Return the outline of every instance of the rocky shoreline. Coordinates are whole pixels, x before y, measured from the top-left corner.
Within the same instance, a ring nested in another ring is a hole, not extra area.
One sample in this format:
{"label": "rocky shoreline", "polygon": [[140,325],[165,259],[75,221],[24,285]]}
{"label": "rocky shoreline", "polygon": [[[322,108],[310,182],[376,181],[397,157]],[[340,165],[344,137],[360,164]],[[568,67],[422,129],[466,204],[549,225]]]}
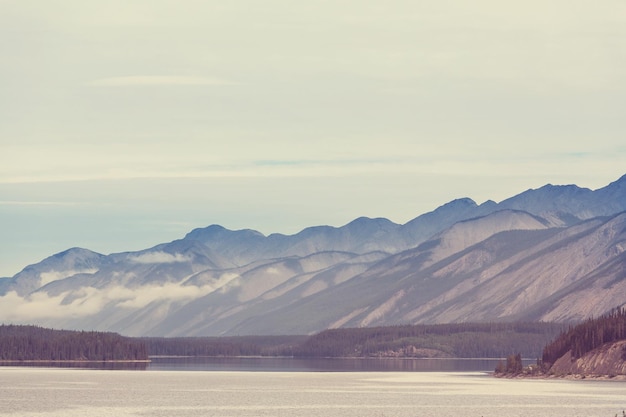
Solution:
{"label": "rocky shoreline", "polygon": [[571,350],[567,352],[546,370],[539,365],[530,365],[523,368],[512,368],[509,363],[512,359],[508,357],[507,368],[495,371],[494,376],[503,378],[538,379],[596,380],[626,381],[626,340],[605,344],[587,353],[579,358],[573,357]]}
{"label": "rocky shoreline", "polygon": [[513,379],[540,379],[544,380],[551,379],[574,380],[587,380],[610,381],[626,381],[626,375],[607,375],[585,374],[563,374],[559,375],[557,374],[538,372],[540,373],[501,374],[495,373],[493,375],[498,378]]}

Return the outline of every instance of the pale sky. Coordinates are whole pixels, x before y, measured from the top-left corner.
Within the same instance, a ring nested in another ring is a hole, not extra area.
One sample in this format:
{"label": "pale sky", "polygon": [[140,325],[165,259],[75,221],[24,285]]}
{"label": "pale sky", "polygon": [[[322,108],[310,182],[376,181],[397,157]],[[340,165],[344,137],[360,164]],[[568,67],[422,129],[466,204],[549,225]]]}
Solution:
{"label": "pale sky", "polygon": [[206,0],[0,0],[0,276],[10,276],[54,253],[79,245],[103,253],[142,249],[182,237],[193,228],[219,224],[231,229],[250,228],[266,233],[293,233],[312,225],[340,226],[359,216],[384,217],[401,224],[455,198],[469,197],[480,203],[490,198],[496,201],[547,183],[599,188],[626,174],[626,4],[623,0],[431,1],[373,0],[296,1]]}

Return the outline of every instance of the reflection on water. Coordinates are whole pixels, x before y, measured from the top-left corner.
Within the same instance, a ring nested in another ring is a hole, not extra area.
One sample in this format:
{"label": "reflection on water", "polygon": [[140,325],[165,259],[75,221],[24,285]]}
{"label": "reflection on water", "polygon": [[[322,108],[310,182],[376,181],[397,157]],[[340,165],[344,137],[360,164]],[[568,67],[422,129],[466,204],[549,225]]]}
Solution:
{"label": "reflection on water", "polygon": [[313,359],[291,358],[231,358],[197,357],[160,358],[154,357],[147,370],[180,370],[203,371],[245,371],[274,372],[460,372],[493,371],[497,365],[498,359],[416,359],[338,358]]}
{"label": "reflection on water", "polygon": [[143,362],[49,362],[45,361],[21,362],[1,362],[0,366],[14,366],[56,368],[72,368],[114,370],[182,371],[223,371],[256,372],[489,372],[494,371],[499,359],[424,359],[408,358],[404,359],[390,358],[318,358],[304,359],[300,358],[244,357],[227,358],[223,357],[153,357],[149,363]]}
{"label": "reflection on water", "polygon": [[52,361],[28,361],[24,362],[16,361],[5,361],[0,362],[0,366],[6,366],[13,367],[17,366],[22,367],[53,368],[91,369],[98,370],[145,370],[149,367],[149,362],[101,362],[79,361],[56,362]]}

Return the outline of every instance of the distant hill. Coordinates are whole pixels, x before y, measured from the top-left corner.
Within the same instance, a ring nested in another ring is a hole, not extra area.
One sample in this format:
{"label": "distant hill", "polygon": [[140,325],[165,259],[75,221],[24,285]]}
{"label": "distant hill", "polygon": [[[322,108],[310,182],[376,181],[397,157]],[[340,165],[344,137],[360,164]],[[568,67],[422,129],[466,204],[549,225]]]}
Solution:
{"label": "distant hill", "polygon": [[218,225],[193,230],[181,239],[139,251],[103,255],[81,248],[72,248],[26,267],[12,278],[0,280],[0,322],[31,324],[56,328],[109,331],[131,336],[166,336],[281,335],[313,334],[326,329],[438,323],[536,321],[578,322],[626,305],[626,175],[605,187],[593,191],[573,185],[560,186],[550,185],[523,192],[499,203],[491,201],[479,204],[468,198],[459,198],[401,225],[382,218],[359,218],[341,227],[314,226],[293,235],[273,234],[266,236],[254,230],[230,230]]}

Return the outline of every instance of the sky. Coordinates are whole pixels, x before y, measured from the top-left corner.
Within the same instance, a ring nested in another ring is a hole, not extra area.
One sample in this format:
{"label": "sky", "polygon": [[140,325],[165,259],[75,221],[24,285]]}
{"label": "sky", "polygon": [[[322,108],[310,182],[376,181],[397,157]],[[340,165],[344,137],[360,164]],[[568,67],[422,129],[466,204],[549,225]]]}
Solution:
{"label": "sky", "polygon": [[341,226],[360,216],[384,217],[401,224],[456,198],[469,197],[480,203],[490,199],[497,201],[545,184],[575,184],[595,190],[626,174],[626,3],[622,0],[528,0],[523,2],[442,0],[227,1],[199,0],[0,0],[0,276],[12,276],[26,266],[71,247],[83,247],[102,253],[139,250],[182,237],[194,228],[217,224],[232,229],[250,228],[266,233],[293,233],[312,225]]}

